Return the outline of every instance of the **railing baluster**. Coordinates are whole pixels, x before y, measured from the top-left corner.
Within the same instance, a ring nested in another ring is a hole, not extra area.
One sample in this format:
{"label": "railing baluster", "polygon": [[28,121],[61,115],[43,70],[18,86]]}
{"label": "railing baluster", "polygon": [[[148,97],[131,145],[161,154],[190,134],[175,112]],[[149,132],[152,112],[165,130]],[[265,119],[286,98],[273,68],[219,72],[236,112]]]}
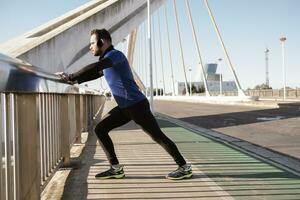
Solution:
{"label": "railing baluster", "polygon": [[19,167],[18,163],[19,159],[18,152],[19,151],[18,146],[18,139],[16,133],[16,129],[15,110],[15,98],[14,94],[10,93],[9,96],[9,127],[10,143],[12,146],[11,151],[12,149],[11,156],[11,161],[12,177],[13,187],[11,191],[12,193],[13,199],[19,199],[18,195],[19,193],[19,187],[18,182],[19,184],[18,177],[19,179],[18,172],[18,167]]}
{"label": "railing baluster", "polygon": [[58,144],[57,142],[58,148],[58,155],[60,161],[62,157],[61,149],[61,145],[60,144],[62,136],[61,138],[61,136],[62,134],[60,129],[61,125],[60,109],[60,95],[58,95],[57,98],[58,103],[57,106],[58,116],[57,114],[58,120],[58,125],[57,129],[58,133]]}
{"label": "railing baluster", "polygon": [[54,94],[53,99],[53,109],[54,113],[53,118],[54,116],[53,120],[54,118],[53,122],[54,130],[53,128],[54,132],[54,163],[56,167],[58,161],[57,156],[57,117],[56,102],[56,97]]}
{"label": "railing baluster", "polygon": [[43,145],[43,160],[42,158],[43,162],[43,179],[45,182],[47,175],[47,150],[46,141],[47,143],[46,138],[46,105],[45,94],[42,94],[42,129]]}
{"label": "railing baluster", "polygon": [[0,131],[0,155],[1,159],[0,162],[1,166],[0,177],[0,198],[2,199],[6,199],[7,197],[7,191],[6,186],[7,188],[6,169],[6,154],[5,150],[6,142],[6,99],[6,95],[2,93],[1,94],[0,103],[1,107],[0,111],[1,109],[0,116],[1,114],[0,120],[1,118],[0,124],[1,122]]}
{"label": "railing baluster", "polygon": [[3,123],[4,139],[4,159],[5,177],[5,198],[8,199],[10,198],[9,193],[10,186],[9,177],[9,139],[7,129],[7,109],[6,96],[5,94],[3,100],[4,106],[3,113],[4,119]]}
{"label": "railing baluster", "polygon": [[45,133],[46,143],[45,142],[46,146],[46,150],[45,154],[46,158],[46,176],[48,177],[50,173],[49,174],[50,170],[50,169],[49,165],[50,167],[49,151],[50,147],[49,146],[49,103],[48,94],[45,94],[45,128],[46,126],[45,131],[46,129]]}
{"label": "railing baluster", "polygon": [[41,174],[41,185],[43,184],[44,180],[44,172],[43,168],[44,170],[43,155],[43,126],[42,128],[43,124],[42,115],[43,114],[42,109],[42,96],[40,93],[38,96],[38,104],[39,120],[39,127],[40,143],[40,158]]}
{"label": "railing baluster", "polygon": [[53,94],[50,94],[49,96],[50,104],[49,111],[50,119],[49,123],[50,131],[50,155],[51,153],[50,158],[51,163],[50,166],[51,172],[54,167],[55,163],[54,162],[54,126],[53,121],[54,123],[53,116]]}

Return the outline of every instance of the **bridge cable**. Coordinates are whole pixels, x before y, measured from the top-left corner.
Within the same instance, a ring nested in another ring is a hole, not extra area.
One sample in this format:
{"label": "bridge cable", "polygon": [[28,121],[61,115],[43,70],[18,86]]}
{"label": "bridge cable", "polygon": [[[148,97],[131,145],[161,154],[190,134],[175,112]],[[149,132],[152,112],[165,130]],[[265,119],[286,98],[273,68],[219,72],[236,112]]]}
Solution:
{"label": "bridge cable", "polygon": [[147,1],[148,7],[147,5],[148,9],[147,15],[148,21],[147,28],[148,26],[148,45],[149,65],[149,75],[150,87],[150,102],[151,110],[154,114],[155,110],[154,112],[153,95],[153,75],[152,62],[152,58],[151,41],[151,19],[150,14],[151,16],[150,9],[150,0]]}
{"label": "bridge cable", "polygon": [[174,74],[173,71],[172,56],[170,44],[170,39],[169,28],[168,24],[167,11],[166,5],[164,5],[164,10],[166,25],[167,36],[168,48],[170,62],[171,74],[172,84],[173,88],[172,86],[173,91],[172,96],[174,96],[176,94],[175,91]]}
{"label": "bridge cable", "polygon": [[241,96],[245,96],[245,94],[243,90],[242,89],[236,74],[231,61],[225,46],[219,30],[213,15],[212,12],[210,8],[207,0],[204,0],[204,2],[208,11],[210,17],[214,27],[220,43],[224,52],[227,61],[231,71],[233,74],[238,91],[238,95]]}
{"label": "bridge cable", "polygon": [[[156,61],[156,53],[155,49],[156,51],[155,36],[154,25],[154,21],[153,19],[151,24],[152,26],[152,34],[153,32],[152,36],[153,40],[152,39],[153,43],[153,47],[152,45],[153,53],[153,58],[154,64],[156,84],[156,96],[158,96],[158,72],[157,74],[158,69]],[[154,16],[153,17],[154,19]]]}
{"label": "bridge cable", "polygon": [[205,91],[206,96],[210,96],[210,94],[208,88],[207,79],[205,73],[205,71],[203,65],[203,61],[202,59],[200,50],[198,40],[196,34],[192,17],[189,2],[189,0],[185,0],[186,5],[186,9],[189,19],[192,31],[193,37],[196,47],[197,53],[198,53],[200,69],[202,73],[204,83]]}
{"label": "bridge cable", "polygon": [[173,0],[173,5],[174,13],[176,21],[176,25],[177,33],[178,38],[180,47],[180,52],[182,64],[183,69],[184,73],[185,83],[186,96],[190,95],[189,94],[187,83],[186,67],[185,66],[184,58],[182,46],[181,37],[179,27],[179,25],[177,11],[176,4],[175,0]]}
{"label": "bridge cable", "polygon": [[164,71],[163,57],[162,50],[162,44],[161,37],[160,18],[160,14],[158,9],[158,29],[159,37],[160,51],[161,65],[162,71],[163,87],[163,96],[165,96],[166,90],[165,86]]}

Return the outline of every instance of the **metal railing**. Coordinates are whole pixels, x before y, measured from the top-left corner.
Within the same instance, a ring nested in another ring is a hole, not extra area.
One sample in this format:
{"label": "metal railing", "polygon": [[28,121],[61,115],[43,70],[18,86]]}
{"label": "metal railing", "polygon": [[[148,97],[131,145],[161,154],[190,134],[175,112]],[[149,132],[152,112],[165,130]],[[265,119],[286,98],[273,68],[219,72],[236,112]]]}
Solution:
{"label": "metal railing", "polygon": [[[283,99],[284,93],[283,89],[266,89],[256,90],[252,89],[254,90],[249,90],[245,91],[246,93],[247,94],[253,96],[258,96],[262,98],[270,98],[279,99]],[[286,89],[286,97],[290,99],[300,99],[300,89],[298,88],[294,89]]]}
{"label": "metal railing", "polygon": [[21,199],[40,199],[41,190],[50,179],[52,175],[61,164],[68,165],[70,162],[70,149],[73,144],[81,141],[81,132],[89,130],[92,126],[94,120],[99,120],[105,101],[105,97],[99,93],[88,89],[74,86],[61,82],[59,78],[52,74],[45,72],[22,61],[5,56],[0,53],[0,161],[0,200]]}

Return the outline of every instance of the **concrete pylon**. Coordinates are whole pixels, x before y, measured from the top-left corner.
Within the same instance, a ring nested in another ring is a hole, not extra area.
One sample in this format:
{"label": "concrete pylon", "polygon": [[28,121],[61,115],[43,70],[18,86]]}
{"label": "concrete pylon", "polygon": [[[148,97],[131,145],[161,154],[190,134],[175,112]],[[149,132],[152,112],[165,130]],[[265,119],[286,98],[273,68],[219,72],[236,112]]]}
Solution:
{"label": "concrete pylon", "polygon": [[145,86],[138,75],[135,71],[133,67],[133,63],[135,47],[137,36],[137,29],[134,29],[130,34],[128,38],[128,50],[127,55],[128,61],[134,76],[134,78],[140,89],[143,90],[146,88]]}

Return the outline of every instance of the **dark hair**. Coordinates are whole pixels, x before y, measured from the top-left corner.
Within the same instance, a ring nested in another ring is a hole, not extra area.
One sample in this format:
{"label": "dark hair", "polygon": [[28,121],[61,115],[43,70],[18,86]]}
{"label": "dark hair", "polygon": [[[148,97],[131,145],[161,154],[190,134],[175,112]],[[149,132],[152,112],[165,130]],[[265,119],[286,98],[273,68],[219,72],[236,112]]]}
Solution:
{"label": "dark hair", "polygon": [[100,48],[103,44],[101,40],[102,39],[106,40],[110,42],[112,42],[112,39],[110,33],[105,29],[94,29],[91,31],[91,35],[95,34],[97,38],[98,44],[98,45]]}

